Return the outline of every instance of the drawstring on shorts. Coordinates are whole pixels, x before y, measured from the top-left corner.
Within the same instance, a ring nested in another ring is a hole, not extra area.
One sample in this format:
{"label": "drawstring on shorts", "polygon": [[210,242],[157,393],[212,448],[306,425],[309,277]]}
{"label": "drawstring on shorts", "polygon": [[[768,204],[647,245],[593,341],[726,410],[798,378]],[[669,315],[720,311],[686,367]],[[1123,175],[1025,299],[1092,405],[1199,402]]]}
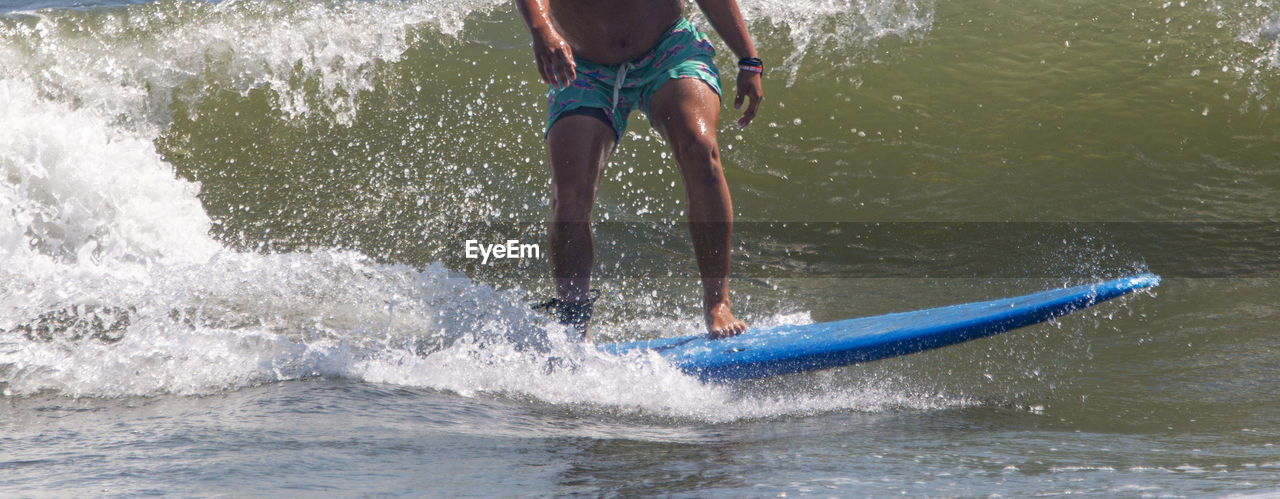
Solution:
{"label": "drawstring on shorts", "polygon": [[624,62],[619,68],[613,90],[613,95],[611,113],[615,113],[618,105],[620,89],[622,88],[627,73],[630,69],[634,69],[635,66],[629,62]]}

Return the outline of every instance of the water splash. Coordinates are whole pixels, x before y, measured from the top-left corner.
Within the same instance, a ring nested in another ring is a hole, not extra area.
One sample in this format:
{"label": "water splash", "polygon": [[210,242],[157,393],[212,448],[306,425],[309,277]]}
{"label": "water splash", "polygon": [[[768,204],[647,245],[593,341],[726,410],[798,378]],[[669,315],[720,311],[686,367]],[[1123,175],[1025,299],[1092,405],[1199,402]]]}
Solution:
{"label": "water splash", "polygon": [[97,109],[131,127],[162,127],[167,123],[170,100],[176,95],[195,100],[215,82],[245,94],[256,88],[270,88],[277,94],[279,110],[288,117],[323,111],[342,124],[353,118],[361,92],[370,89],[379,63],[397,61],[420,30],[431,30],[454,37],[463,29],[466,16],[492,8],[500,2],[488,0],[440,0],[409,2],[261,2],[232,0],[214,3],[168,0],[105,10],[31,12],[0,20],[0,59],[5,60],[0,77],[25,79],[39,90],[41,96]]}
{"label": "water splash", "polygon": [[92,264],[122,261],[151,262],[163,258],[193,261],[205,260],[220,246],[207,236],[210,221],[196,197],[199,185],[174,178],[172,167],[160,159],[149,139],[112,127],[100,113],[40,99],[34,89],[17,81],[0,80],[0,127],[7,131],[0,135],[0,237],[0,260],[11,270],[38,264],[27,256],[44,254],[50,261]]}
{"label": "water splash", "polygon": [[766,0],[742,5],[744,19],[758,21],[756,25],[767,23],[772,30],[785,29],[790,53],[781,63],[788,73],[788,85],[793,84],[800,75],[800,69],[807,59],[815,58],[821,60],[823,66],[849,67],[859,61],[845,60],[851,54],[864,54],[880,40],[889,37],[911,40],[919,39],[933,26],[933,1],[901,0],[814,0],[800,1]]}

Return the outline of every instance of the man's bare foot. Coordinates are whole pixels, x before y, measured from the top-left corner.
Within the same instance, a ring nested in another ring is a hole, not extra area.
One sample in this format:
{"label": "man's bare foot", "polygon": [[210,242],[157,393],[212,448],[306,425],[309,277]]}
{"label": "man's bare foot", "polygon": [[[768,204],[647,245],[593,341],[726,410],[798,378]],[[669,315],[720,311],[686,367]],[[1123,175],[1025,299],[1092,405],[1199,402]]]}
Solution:
{"label": "man's bare foot", "polygon": [[735,318],[732,314],[729,306],[727,302],[722,302],[706,308],[705,319],[708,331],[712,339],[720,339],[738,335],[747,330],[747,325],[742,321]]}

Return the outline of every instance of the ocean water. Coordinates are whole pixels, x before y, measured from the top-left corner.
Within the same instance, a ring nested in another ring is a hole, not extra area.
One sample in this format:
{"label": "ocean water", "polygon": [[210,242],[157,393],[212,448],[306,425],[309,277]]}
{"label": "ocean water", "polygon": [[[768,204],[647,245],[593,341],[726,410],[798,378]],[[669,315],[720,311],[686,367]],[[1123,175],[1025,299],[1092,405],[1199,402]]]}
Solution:
{"label": "ocean water", "polygon": [[[596,352],[528,308],[551,293],[545,254],[486,262],[466,257],[466,242],[542,244],[549,180],[541,136],[543,96],[520,19],[509,3],[483,0],[0,1],[0,470],[0,495],[574,495],[780,496],[987,495],[1223,496],[1280,494],[1280,113],[1280,5],[1269,1],[742,1],[743,14],[767,65],[765,100],[755,124],[738,131],[726,100],[719,137],[736,210],[734,309],[755,325],[821,321],[986,299],[1146,271],[1165,277],[1158,289],[1017,332],[911,356],[815,373],[728,384],[702,383],[652,357],[615,358]],[[598,336],[606,342],[698,332],[699,298],[677,170],[656,133],[637,115],[603,177],[597,207]]]}

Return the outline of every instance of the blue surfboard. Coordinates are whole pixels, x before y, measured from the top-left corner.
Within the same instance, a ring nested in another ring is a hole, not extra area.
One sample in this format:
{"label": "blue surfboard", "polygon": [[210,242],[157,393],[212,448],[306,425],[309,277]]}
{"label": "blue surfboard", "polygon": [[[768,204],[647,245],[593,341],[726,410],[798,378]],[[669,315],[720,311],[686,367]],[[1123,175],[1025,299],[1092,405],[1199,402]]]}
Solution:
{"label": "blue surfboard", "polygon": [[706,334],[600,345],[599,350],[616,355],[642,350],[656,351],[683,371],[704,380],[727,380],[756,378],[831,368],[929,350],[988,336],[1042,322],[1136,291],[1157,286],[1161,278],[1152,274],[1140,274],[1123,278],[1014,297],[907,312],[805,325],[788,325],[752,330],[731,338],[712,340]]}

